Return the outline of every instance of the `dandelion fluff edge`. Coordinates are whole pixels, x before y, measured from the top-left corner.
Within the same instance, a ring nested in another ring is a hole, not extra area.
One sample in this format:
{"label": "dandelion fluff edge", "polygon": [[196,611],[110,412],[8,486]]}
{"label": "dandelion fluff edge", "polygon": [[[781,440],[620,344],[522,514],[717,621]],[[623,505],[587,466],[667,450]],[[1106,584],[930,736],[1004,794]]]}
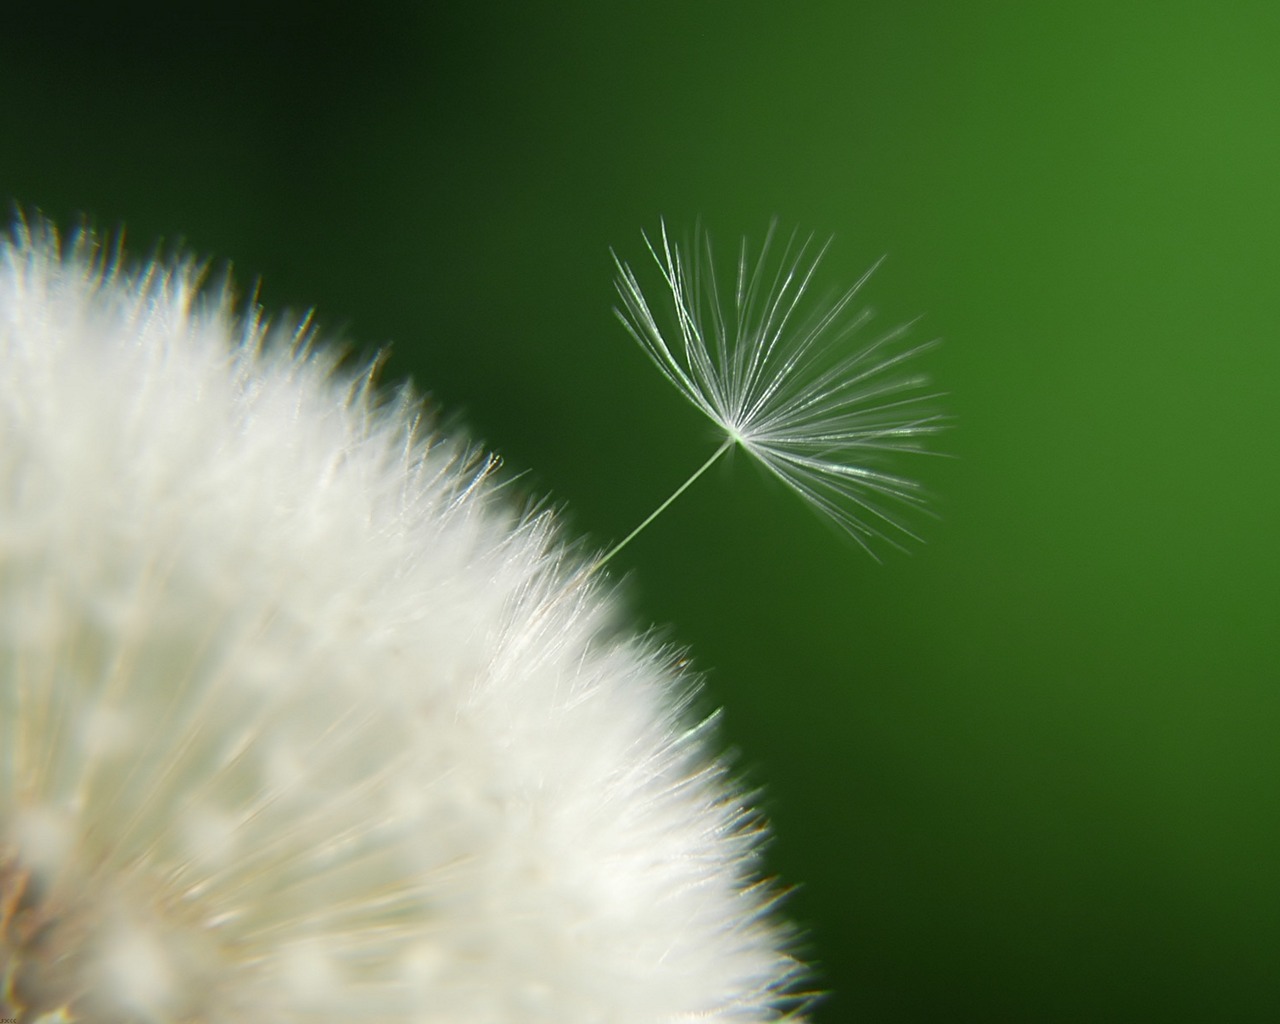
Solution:
{"label": "dandelion fluff edge", "polygon": [[584,575],[548,515],[517,517],[493,480],[492,460],[469,445],[421,431],[414,399],[385,400],[366,377],[346,377],[307,331],[236,314],[227,293],[203,288],[193,264],[152,262],[134,271],[86,234],[64,245],[46,223],[18,224],[0,247],[0,1010],[28,1021],[45,1013],[101,1022],[361,1020],[430,1022],[773,1020],[788,1013],[799,969],[756,872],[761,824],[688,710],[690,685],[669,654],[623,632],[606,581]]}

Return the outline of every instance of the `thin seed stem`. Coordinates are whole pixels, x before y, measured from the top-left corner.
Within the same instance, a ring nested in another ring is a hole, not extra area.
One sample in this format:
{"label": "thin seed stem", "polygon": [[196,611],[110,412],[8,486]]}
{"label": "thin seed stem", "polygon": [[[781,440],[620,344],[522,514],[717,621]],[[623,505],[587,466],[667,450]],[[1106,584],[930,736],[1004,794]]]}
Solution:
{"label": "thin seed stem", "polygon": [[593,563],[587,571],[588,576],[593,574],[601,568],[664,511],[687,489],[717,461],[735,442],[736,438],[730,435],[703,465],[699,468],[647,517],[622,540]]}

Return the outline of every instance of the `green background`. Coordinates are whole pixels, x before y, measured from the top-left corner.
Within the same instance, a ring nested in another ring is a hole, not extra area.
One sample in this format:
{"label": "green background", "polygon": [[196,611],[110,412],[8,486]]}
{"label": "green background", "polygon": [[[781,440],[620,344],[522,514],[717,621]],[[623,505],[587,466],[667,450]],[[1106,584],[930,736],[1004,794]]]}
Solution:
{"label": "green background", "polygon": [[919,332],[947,339],[928,359],[957,425],[941,444],[953,456],[917,466],[938,501],[924,547],[874,563],[740,458],[708,475],[616,560],[637,623],[664,623],[707,673],[709,702],[727,706],[725,740],[764,797],[777,831],[769,867],[799,888],[788,903],[828,991],[818,1022],[1280,1020],[1280,674],[1277,670],[1280,325],[1280,7],[1272,3],[924,3],[595,2],[555,4],[304,5],[185,14],[177,5],[116,7],[112,14],[14,7],[0,30],[0,195],[70,224],[81,213],[105,230],[125,225],[137,256],[162,237],[225,260],[270,309],[316,307],[327,330],[369,348],[392,342],[391,378],[408,376],[507,458],[519,492],[563,505],[572,530],[601,545],[624,534],[713,450],[711,430],[654,372],[613,319],[610,247],[639,260],[642,229],[701,220],[723,242],[761,235],[770,218],[836,237],[825,271],[835,287],[888,254],[866,294],[891,321],[925,314]]}

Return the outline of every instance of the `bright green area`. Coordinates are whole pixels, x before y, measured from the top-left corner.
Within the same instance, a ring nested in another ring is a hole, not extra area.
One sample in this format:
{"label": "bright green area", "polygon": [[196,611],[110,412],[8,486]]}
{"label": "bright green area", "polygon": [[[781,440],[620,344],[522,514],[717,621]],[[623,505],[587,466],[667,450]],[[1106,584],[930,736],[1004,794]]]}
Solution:
{"label": "bright green area", "polygon": [[235,263],[245,286],[261,273],[268,307],[319,305],[321,320],[367,345],[395,342],[390,374],[411,375],[505,455],[530,495],[550,494],[601,547],[622,536],[713,451],[717,440],[648,364],[612,318],[610,246],[640,259],[640,229],[701,218],[718,237],[759,236],[770,216],[836,237],[826,269],[834,287],[890,254],[867,293],[891,320],[926,313],[921,331],[947,338],[930,359],[959,425],[944,445],[955,457],[919,467],[940,500],[923,549],[875,565],[739,457],[719,465],[617,558],[639,620],[664,622],[694,653],[750,778],[763,782],[778,835],[770,867],[802,888],[791,902],[832,991],[818,1022],[1269,1020],[1280,1010],[1280,487],[1280,9],[1272,4],[802,4],[657,0],[641,4],[415,5],[360,14],[334,4],[201,26],[172,14],[7,24],[0,46],[0,197],[127,227],[139,250],[160,233]]}

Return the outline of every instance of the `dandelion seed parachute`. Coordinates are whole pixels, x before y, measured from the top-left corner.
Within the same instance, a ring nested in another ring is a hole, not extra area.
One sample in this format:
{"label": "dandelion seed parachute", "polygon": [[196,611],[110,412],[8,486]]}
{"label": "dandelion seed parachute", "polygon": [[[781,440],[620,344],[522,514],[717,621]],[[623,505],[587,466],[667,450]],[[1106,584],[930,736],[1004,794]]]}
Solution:
{"label": "dandelion seed parachute", "polygon": [[724,431],[725,441],[711,462],[735,443],[872,553],[881,540],[899,547],[898,538],[916,537],[901,512],[925,506],[921,485],[892,468],[897,455],[923,451],[925,439],[945,428],[924,374],[912,369],[914,359],[937,342],[909,343],[909,325],[898,326],[869,341],[859,340],[873,313],[853,304],[871,271],[833,300],[815,300],[810,287],[826,248],[793,233],[775,259],[773,226],[754,258],[743,240],[732,278],[717,275],[709,236],[699,233],[688,248],[672,243],[664,223],[657,244],[645,239],[661,274],[665,294],[655,313],[631,267],[616,257],[620,320],[652,361],[680,393]]}
{"label": "dandelion seed parachute", "polygon": [[798,970],[756,871],[760,821],[707,748],[708,724],[689,721],[688,687],[669,655],[619,631],[615,606],[601,577],[584,578],[548,516],[517,517],[491,482],[491,460],[462,443],[418,432],[413,399],[383,402],[366,378],[346,379],[308,334],[236,316],[226,295],[203,291],[190,262],[129,269],[86,235],[65,246],[44,223],[18,224],[0,248],[0,1015],[27,1021],[162,1022],[588,1022],[767,1021],[787,1015]]}

